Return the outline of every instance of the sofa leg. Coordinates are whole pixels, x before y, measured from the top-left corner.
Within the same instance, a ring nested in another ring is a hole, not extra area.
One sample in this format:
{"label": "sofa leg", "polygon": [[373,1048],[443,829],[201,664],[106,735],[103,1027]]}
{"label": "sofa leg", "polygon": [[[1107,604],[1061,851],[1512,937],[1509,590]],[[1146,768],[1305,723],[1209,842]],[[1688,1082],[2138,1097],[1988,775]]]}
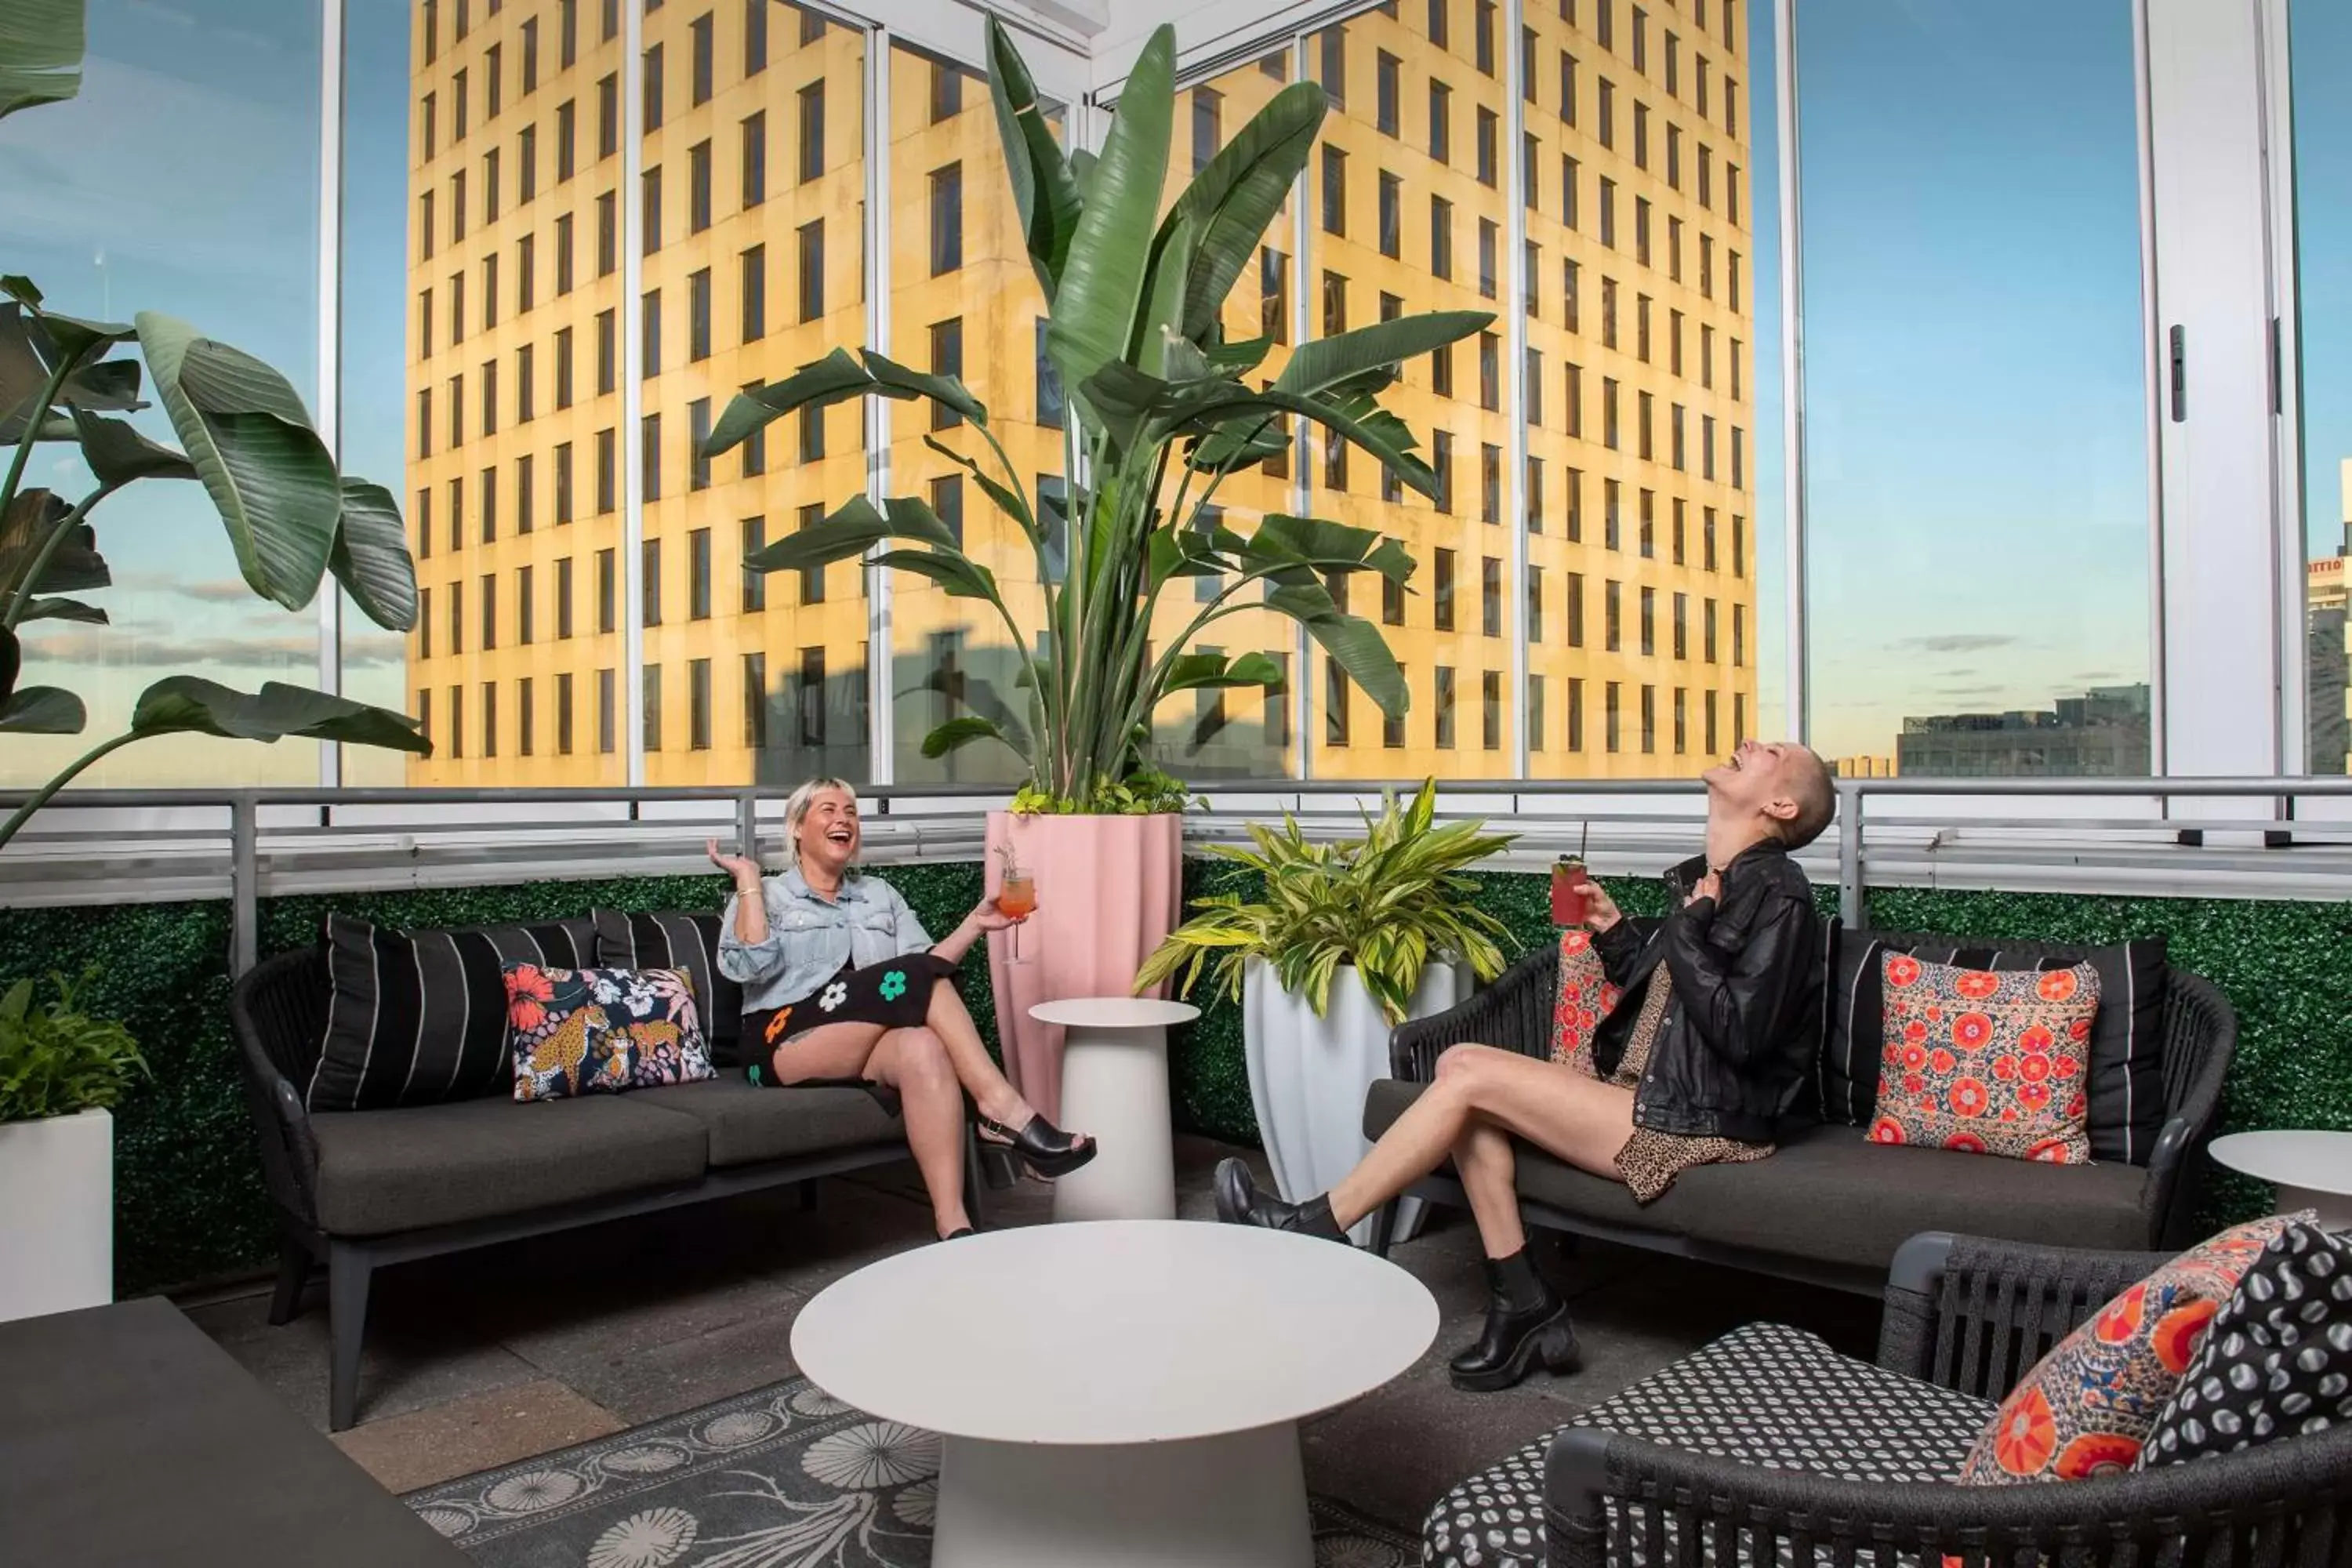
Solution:
{"label": "sofa leg", "polygon": [[373,1265],[364,1247],[340,1241],[329,1242],[331,1343],[331,1431],[343,1431],[355,1424],[360,1360]]}
{"label": "sofa leg", "polygon": [[1397,1199],[1391,1199],[1378,1207],[1370,1216],[1370,1230],[1369,1248],[1374,1256],[1385,1258],[1389,1256],[1395,1227],[1399,1206]]}
{"label": "sofa leg", "polygon": [[302,1292],[311,1260],[309,1250],[289,1236],[282,1240],[279,1262],[268,1320],[272,1326],[282,1326],[291,1321],[299,1311]]}

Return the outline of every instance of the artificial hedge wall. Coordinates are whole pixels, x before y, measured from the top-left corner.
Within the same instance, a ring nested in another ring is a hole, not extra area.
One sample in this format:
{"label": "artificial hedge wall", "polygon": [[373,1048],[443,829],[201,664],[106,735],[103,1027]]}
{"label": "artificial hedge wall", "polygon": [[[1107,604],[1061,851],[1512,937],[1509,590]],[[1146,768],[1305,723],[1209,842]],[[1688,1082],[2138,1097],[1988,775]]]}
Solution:
{"label": "artificial hedge wall", "polygon": [[[117,1289],[125,1294],[251,1269],[275,1254],[274,1221],[262,1187],[226,1016],[229,919],[226,902],[188,902],[0,911],[0,985],[24,975],[96,969],[84,1004],[123,1019],[143,1044],[156,1076],[117,1110]],[[2175,962],[2215,980],[2238,1008],[2242,1031],[2223,1113],[2224,1127],[2352,1127],[2352,903],[2115,898],[1880,889],[1870,895],[1871,923],[1884,928],[2089,943],[2164,932]],[[565,917],[598,905],[643,910],[714,907],[726,892],[720,878],[695,876],[273,900],[261,907],[264,954],[312,942],[329,904],[389,925],[428,926]],[[1176,1118],[1183,1128],[1243,1143],[1257,1141],[1243,1061],[1240,1008],[1228,999],[1202,995],[1203,1017],[1171,1043]],[[935,932],[950,930],[981,895],[977,863],[898,867],[885,872]],[[1480,899],[1524,944],[1550,940],[1546,878],[1500,872],[1480,877]],[[2260,1210],[2263,1190],[2248,1183],[2217,1182],[2207,1207],[2215,1224]],[[1210,860],[1188,863],[1187,895],[1248,889],[1249,873]],[[1612,881],[1612,892],[1631,913],[1659,913],[1664,896],[1657,882]],[[985,964],[970,965],[964,991],[984,1035],[992,1036],[992,1005]]]}

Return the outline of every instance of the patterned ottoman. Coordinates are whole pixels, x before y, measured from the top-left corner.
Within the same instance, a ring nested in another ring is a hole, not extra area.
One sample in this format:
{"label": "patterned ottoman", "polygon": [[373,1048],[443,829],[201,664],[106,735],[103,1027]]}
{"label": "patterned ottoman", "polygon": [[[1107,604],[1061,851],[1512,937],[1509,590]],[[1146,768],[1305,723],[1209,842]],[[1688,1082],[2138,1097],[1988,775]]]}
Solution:
{"label": "patterned ottoman", "polygon": [[[1734,1331],[1578,1415],[1570,1425],[1600,1428],[1679,1448],[1773,1468],[1795,1469],[1865,1482],[1949,1481],[1997,1408],[1994,1404],[1926,1384],[1840,1354],[1815,1334],[1777,1324],[1751,1324]],[[1544,1476],[1549,1436],[1530,1442],[1496,1466],[1458,1484],[1432,1510],[1423,1528],[1423,1563],[1433,1568],[1543,1568],[1546,1562]]]}

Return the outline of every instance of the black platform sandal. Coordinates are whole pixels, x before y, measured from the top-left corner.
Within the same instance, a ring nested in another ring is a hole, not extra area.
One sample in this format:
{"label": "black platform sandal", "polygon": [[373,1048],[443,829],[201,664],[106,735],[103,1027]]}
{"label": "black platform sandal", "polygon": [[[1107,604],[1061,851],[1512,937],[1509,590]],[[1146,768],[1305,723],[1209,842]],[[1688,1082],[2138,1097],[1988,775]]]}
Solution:
{"label": "black platform sandal", "polygon": [[1042,1179],[1054,1179],[1079,1169],[1094,1158],[1098,1147],[1091,1139],[1081,1144],[1076,1138],[1055,1128],[1041,1114],[1034,1114],[1017,1132],[982,1113],[975,1118],[982,1141],[1010,1150]]}

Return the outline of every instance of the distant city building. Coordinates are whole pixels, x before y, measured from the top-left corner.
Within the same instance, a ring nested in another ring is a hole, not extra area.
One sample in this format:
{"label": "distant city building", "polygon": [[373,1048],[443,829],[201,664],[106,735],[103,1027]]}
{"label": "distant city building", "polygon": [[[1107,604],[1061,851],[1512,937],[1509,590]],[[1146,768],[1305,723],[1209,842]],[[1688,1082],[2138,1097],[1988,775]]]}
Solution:
{"label": "distant city building", "polygon": [[1896,771],[1901,775],[1974,777],[2039,776],[2132,776],[2150,772],[2150,687],[2142,684],[2093,689],[2083,696],[2059,699],[2047,710],[1906,717],[1897,742]]}
{"label": "distant city building", "polygon": [[1843,778],[1885,778],[1896,776],[1897,760],[1889,756],[1859,755],[1836,758],[1830,764],[1834,776]]}
{"label": "distant city building", "polygon": [[2352,557],[2352,458],[2342,461],[2341,507],[2345,527],[2337,554],[2309,562],[2306,572],[2306,658],[2307,769],[2313,773],[2342,773],[2352,762],[2352,629],[2347,627],[2347,557]]}

